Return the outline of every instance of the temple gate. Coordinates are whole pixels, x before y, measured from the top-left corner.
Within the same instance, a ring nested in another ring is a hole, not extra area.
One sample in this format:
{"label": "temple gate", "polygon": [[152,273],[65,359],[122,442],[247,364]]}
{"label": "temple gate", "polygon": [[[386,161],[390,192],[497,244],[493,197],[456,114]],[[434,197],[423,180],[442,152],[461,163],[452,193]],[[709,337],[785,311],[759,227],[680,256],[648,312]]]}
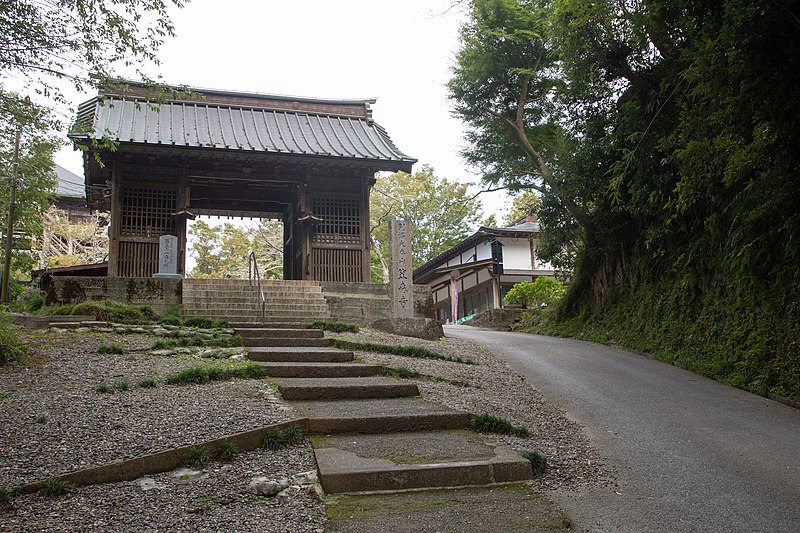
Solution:
{"label": "temple gate", "polygon": [[310,279],[322,281],[365,282],[370,280],[369,195],[377,171],[410,171],[416,160],[399,151],[383,128],[373,121],[370,106],[376,100],[328,100],[193,89],[190,95],[157,98],[149,87],[132,83],[122,91],[108,90],[79,106],[77,126],[69,136],[75,143],[88,147],[84,154],[88,206],[111,213],[110,246],[108,273],[109,277],[149,277],[158,271],[158,241],[163,234],[178,237],[178,272],[185,273],[187,219],[199,215],[281,219],[284,224],[284,279]]}

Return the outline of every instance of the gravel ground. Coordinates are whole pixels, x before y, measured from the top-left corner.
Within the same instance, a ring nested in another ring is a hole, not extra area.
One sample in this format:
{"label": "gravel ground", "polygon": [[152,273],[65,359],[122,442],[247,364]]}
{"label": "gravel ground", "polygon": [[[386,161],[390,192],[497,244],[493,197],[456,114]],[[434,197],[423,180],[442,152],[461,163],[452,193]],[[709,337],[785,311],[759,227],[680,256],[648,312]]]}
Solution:
{"label": "gravel ground", "polygon": [[[193,358],[153,356],[147,350],[157,338],[147,335],[116,336],[111,334],[38,331],[25,335],[32,352],[26,362],[0,367],[0,487],[42,480],[52,475],[212,439],[297,417],[292,409],[277,399],[275,389],[263,380],[239,380],[202,385],[172,386],[162,383],[164,376],[198,362]],[[284,500],[258,498],[245,492],[252,476],[284,477],[315,469],[313,454],[307,445],[280,451],[261,450],[240,455],[233,463],[209,465],[209,479],[182,486],[169,482],[169,473],[152,477],[166,482],[168,488],[146,491],[131,483],[118,483],[80,488],[71,495],[50,499],[37,494],[19,497],[8,507],[0,510],[0,531],[220,531],[318,531],[324,526],[324,504],[303,490]],[[109,385],[124,380],[130,383],[130,390],[110,393],[97,392],[94,387],[101,382]],[[98,345],[114,343],[126,349],[123,355],[97,354]],[[160,381],[155,388],[140,388],[136,384],[145,378]]]}
{"label": "gravel ground", "polygon": [[[0,487],[41,480],[56,474],[211,439],[296,417],[295,412],[279,400],[273,387],[263,380],[240,380],[203,385],[171,386],[163,384],[163,377],[196,362],[192,358],[155,356],[148,353],[154,336],[40,331],[27,334],[33,355],[23,364],[15,363],[0,369]],[[168,473],[152,476],[165,487],[146,491],[129,482],[79,488],[70,495],[50,499],[38,494],[21,496],[0,511],[0,531],[323,531],[325,507],[309,489],[293,489],[289,498],[263,498],[247,494],[246,487],[253,476],[286,477],[315,468],[312,450],[305,444],[281,451],[260,450],[240,455],[233,462],[208,465],[208,479],[184,485],[175,484]],[[433,376],[470,383],[468,387],[416,379],[424,398],[474,413],[490,412],[530,429],[531,437],[497,435],[497,440],[520,450],[536,449],[548,456],[549,471],[534,482],[537,489],[575,488],[587,483],[612,482],[612,471],[603,465],[581,430],[505,364],[472,342],[455,339],[424,341],[365,329],[357,334],[340,334],[332,336],[355,341],[423,346],[443,354],[473,359],[476,365],[362,352],[356,354],[362,361],[394,367],[404,367]],[[97,383],[113,384],[122,380],[130,382],[130,390],[103,394],[94,390]],[[126,349],[123,355],[98,355],[98,345],[115,343]],[[146,378],[160,381],[155,388],[140,388],[136,383]]]}
{"label": "gravel ground", "polygon": [[358,334],[333,334],[329,336],[351,341],[420,346],[445,355],[473,360],[478,364],[466,364],[430,359],[424,359],[356,351],[357,358],[365,362],[392,367],[404,367],[431,376],[467,382],[472,386],[466,387],[417,379],[410,380],[418,384],[423,398],[443,404],[449,407],[477,414],[488,413],[505,418],[517,425],[525,426],[531,433],[529,437],[496,434],[496,440],[518,450],[536,450],[547,455],[549,471],[535,480],[535,485],[542,489],[574,488],[587,483],[612,483],[613,474],[591,446],[579,425],[567,419],[563,411],[546,401],[537,390],[525,382],[524,378],[480,346],[466,340],[447,338],[436,341],[430,341],[393,335],[364,328]]}

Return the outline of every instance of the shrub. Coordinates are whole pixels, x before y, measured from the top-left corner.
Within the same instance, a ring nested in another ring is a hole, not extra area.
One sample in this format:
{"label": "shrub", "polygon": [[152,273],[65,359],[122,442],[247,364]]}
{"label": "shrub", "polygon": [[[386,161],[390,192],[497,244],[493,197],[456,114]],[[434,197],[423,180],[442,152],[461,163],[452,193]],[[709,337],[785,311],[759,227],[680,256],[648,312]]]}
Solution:
{"label": "shrub", "polygon": [[524,281],[516,284],[510,289],[504,299],[504,304],[518,304],[525,308],[534,307],[542,305],[548,305],[556,301],[562,297],[566,290],[566,286],[558,281],[540,275],[534,282]]}
{"label": "shrub", "polygon": [[162,315],[158,320],[159,324],[180,326],[183,322],[178,306],[173,305],[169,308],[167,312]]}
{"label": "shrub", "polygon": [[527,428],[520,426],[514,426],[509,420],[486,413],[479,415],[471,415],[469,425],[470,429],[477,432],[487,432],[494,433],[511,434],[523,437],[529,436],[529,432]]}
{"label": "shrub", "polygon": [[124,349],[118,345],[114,344],[108,345],[102,344],[99,345],[97,350],[99,354],[124,354]]}
{"label": "shrub", "polygon": [[345,332],[351,332],[355,333],[359,332],[360,328],[359,324],[337,321],[319,320],[311,323],[311,328],[340,333]]}
{"label": "shrub", "polygon": [[9,317],[6,313],[0,312],[0,366],[4,365],[9,362],[18,359],[26,353],[26,346],[20,341],[19,328],[11,322]]}
{"label": "shrub", "polygon": [[11,308],[15,311],[21,312],[34,313],[41,309],[45,301],[43,292],[34,286],[28,286],[18,295],[11,305]]}
{"label": "shrub", "polygon": [[265,431],[263,446],[268,449],[275,450],[298,444],[301,442],[304,436],[302,431],[298,425],[291,425],[284,428],[270,428]]}
{"label": "shrub", "polygon": [[39,482],[38,486],[39,490],[47,497],[54,497],[66,494],[74,491],[76,487],[75,484],[63,480],[52,478]]}

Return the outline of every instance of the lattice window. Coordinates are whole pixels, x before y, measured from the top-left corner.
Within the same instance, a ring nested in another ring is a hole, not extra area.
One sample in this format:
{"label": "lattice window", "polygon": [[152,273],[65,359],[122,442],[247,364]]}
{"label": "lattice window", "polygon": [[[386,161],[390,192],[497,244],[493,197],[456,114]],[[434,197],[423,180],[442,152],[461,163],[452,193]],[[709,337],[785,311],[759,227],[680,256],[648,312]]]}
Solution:
{"label": "lattice window", "polygon": [[313,241],[319,243],[356,244],[361,244],[361,228],[360,205],[358,199],[319,197],[313,199],[313,215],[323,220],[316,225]]}
{"label": "lattice window", "polygon": [[123,236],[143,236],[148,237],[175,233],[175,220],[172,214],[176,212],[177,198],[177,192],[173,190],[154,189],[135,187],[124,187],[121,191],[120,199],[121,205],[121,222],[120,231]]}

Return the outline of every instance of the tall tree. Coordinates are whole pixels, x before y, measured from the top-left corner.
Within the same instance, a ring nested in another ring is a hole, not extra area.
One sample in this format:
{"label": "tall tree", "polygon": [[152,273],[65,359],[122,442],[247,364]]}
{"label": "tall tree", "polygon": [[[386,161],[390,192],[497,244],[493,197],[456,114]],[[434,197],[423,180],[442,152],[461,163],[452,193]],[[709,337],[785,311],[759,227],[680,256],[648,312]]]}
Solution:
{"label": "tall tree", "polygon": [[197,220],[191,226],[189,232],[190,245],[189,250],[195,261],[195,266],[189,274],[192,278],[230,278],[245,279],[249,276],[248,257],[251,250],[255,254],[262,279],[280,279],[282,275],[282,223],[273,221],[262,220],[254,227],[249,229],[229,223],[218,226],[213,226],[202,220]]}
{"label": "tall tree", "polygon": [[507,226],[524,217],[529,216],[533,216],[538,218],[542,203],[539,194],[532,190],[525,190],[513,198],[510,210],[504,221]]}
{"label": "tall tree", "polygon": [[479,202],[468,192],[466,185],[438,177],[430,166],[423,165],[421,169],[412,174],[401,172],[378,177],[370,198],[371,234],[373,249],[373,280],[388,281],[388,219],[406,219],[412,222],[412,266],[417,267],[458,242],[469,234],[481,220],[482,212]]}
{"label": "tall tree", "polygon": [[[55,190],[56,176],[54,171],[53,154],[60,143],[56,137],[47,133],[52,128],[53,120],[49,110],[35,104],[29,98],[0,90],[0,176],[4,184],[0,189],[0,218],[2,225],[0,232],[5,240],[10,194],[14,175],[16,135],[20,132],[19,158],[15,185],[15,211],[13,231],[28,241],[41,235],[43,218]],[[36,264],[36,257],[28,250],[19,249],[12,254],[11,279],[28,279],[30,271]]]}

